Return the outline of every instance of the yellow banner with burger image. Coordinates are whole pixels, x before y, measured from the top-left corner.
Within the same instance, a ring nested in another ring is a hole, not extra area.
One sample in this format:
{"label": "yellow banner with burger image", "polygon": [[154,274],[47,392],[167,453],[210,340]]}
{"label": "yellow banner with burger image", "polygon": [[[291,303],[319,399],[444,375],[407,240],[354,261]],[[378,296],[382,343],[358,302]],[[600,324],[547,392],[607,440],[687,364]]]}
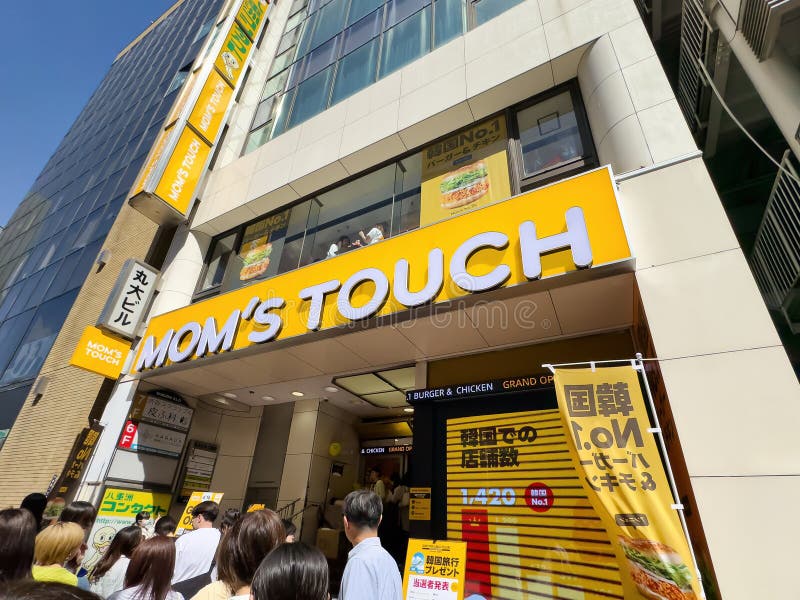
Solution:
{"label": "yellow banner with burger image", "polygon": [[505,118],[501,115],[460,131],[445,139],[428,146],[422,153],[422,186],[420,220],[421,226],[440,221],[497,201],[508,199],[511,195],[507,153],[507,131]]}
{"label": "yellow banner with burger image", "polygon": [[620,565],[620,574],[626,600],[696,600],[703,597],[689,545],[676,510],[670,485],[652,432],[637,373],[631,366],[590,369],[556,369],[555,383],[561,417],[568,435],[570,453],[589,499],[605,526]]}

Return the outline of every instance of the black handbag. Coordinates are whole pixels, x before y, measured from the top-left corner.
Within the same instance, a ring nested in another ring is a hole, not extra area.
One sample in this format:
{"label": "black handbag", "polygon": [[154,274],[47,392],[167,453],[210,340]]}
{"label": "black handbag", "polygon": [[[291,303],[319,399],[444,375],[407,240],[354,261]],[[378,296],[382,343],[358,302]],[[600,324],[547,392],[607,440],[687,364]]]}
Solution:
{"label": "black handbag", "polygon": [[212,583],[211,574],[215,566],[216,561],[212,561],[211,565],[208,572],[201,574],[174,584],[172,586],[172,590],[181,594],[185,600],[189,600],[197,594],[204,587]]}

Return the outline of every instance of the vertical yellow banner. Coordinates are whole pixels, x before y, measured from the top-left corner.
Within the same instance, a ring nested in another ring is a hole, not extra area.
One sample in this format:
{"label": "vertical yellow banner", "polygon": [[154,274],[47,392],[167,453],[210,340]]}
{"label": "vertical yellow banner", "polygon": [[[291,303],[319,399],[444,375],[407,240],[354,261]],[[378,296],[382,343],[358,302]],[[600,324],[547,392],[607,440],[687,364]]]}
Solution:
{"label": "vertical yellow banner", "polygon": [[231,86],[235,89],[252,45],[251,41],[237,23],[234,23],[231,28],[226,38],[222,48],[214,63],[216,68],[226,79]]}
{"label": "vertical yellow banner", "polygon": [[224,493],[194,491],[191,495],[189,500],[182,514],[176,530],[176,535],[180,535],[186,532],[194,529],[192,522],[192,511],[199,503],[206,501],[213,501],[217,503],[221,502]]}
{"label": "vertical yellow banner", "polygon": [[653,434],[648,431],[650,423],[639,383],[638,373],[630,366],[592,369],[556,369],[555,384],[561,416],[570,439],[570,452],[589,498],[606,527],[619,561],[625,600],[640,599],[694,600],[702,596],[688,544],[673,504],[673,497]]}
{"label": "vertical yellow banner", "polygon": [[459,541],[439,541],[419,539],[409,539],[405,571],[403,575],[403,600],[463,600],[466,565],[467,543]]}
{"label": "vertical yellow banner", "polygon": [[210,146],[199,136],[187,127],[182,133],[165,169],[155,189],[155,194],[179,213],[183,215],[187,214],[200,178],[204,172],[205,164],[211,150]]}

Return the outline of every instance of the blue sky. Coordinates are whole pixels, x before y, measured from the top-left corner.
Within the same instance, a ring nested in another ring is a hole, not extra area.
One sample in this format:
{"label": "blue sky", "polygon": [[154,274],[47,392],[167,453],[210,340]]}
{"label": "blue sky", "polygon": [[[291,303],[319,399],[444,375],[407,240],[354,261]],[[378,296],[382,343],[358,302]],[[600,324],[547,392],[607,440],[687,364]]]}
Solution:
{"label": "blue sky", "polygon": [[0,147],[0,224],[4,226],[105,74],[118,52],[173,4],[175,0],[138,0],[131,2],[84,0],[65,1],[41,0],[35,3],[19,2],[3,2],[3,32],[0,36],[0,105],[3,137]]}

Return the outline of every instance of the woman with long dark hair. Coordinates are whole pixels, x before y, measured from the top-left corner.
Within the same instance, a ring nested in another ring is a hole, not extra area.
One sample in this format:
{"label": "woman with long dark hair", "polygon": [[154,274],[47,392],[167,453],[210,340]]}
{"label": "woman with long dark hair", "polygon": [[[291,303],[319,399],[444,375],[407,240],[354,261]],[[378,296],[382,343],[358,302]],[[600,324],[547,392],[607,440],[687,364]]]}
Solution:
{"label": "woman with long dark hair", "polygon": [[329,596],[329,571],[327,561],[320,550],[300,542],[281,545],[265,558],[257,570],[252,582],[251,593],[254,600],[327,600]]}
{"label": "woman with long dark hair", "polygon": [[103,556],[89,575],[91,590],[105,599],[113,593],[123,589],[125,574],[133,552],[141,542],[143,537],[140,527],[133,525],[124,528],[117,532]]}
{"label": "woman with long dark hair", "polygon": [[140,543],[133,552],[125,576],[125,588],[109,597],[109,600],[183,600],[183,596],[171,590],[170,584],[175,565],[175,544],[171,539],[160,536],[156,536]]}
{"label": "woman with long dark hair", "polygon": [[21,503],[20,508],[26,509],[31,512],[36,522],[38,530],[41,530],[44,525],[43,520],[43,515],[47,505],[47,497],[41,493],[31,493],[26,496]]}
{"label": "woman with long dark hair", "polygon": [[231,526],[221,540],[217,553],[216,561],[218,580],[204,587],[191,600],[227,600],[231,598],[249,600],[250,586],[254,575],[262,560],[275,548],[285,541],[285,531],[281,519],[275,512],[265,509],[245,514]]}
{"label": "woman with long dark hair", "polygon": [[0,511],[0,585],[17,580],[31,578],[31,571],[34,558],[35,539],[38,529],[34,516],[26,509],[8,509]]}

